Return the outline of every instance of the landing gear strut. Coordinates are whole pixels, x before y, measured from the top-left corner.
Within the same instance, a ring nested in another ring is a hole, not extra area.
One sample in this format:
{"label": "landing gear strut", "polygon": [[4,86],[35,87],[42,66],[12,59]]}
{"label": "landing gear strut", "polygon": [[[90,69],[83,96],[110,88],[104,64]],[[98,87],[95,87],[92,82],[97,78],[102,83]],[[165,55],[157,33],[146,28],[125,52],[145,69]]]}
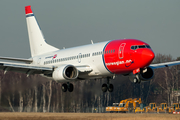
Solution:
{"label": "landing gear strut", "polygon": [[136,84],[140,84],[141,82],[141,81],[138,76],[137,74],[136,77],[134,79],[134,83]]}
{"label": "landing gear strut", "polygon": [[70,92],[72,92],[74,87],[73,88],[73,84],[68,82],[67,81],[67,85],[66,83],[62,84],[61,88],[63,92],[66,92],[68,90]]}
{"label": "landing gear strut", "polygon": [[109,84],[110,78],[109,76],[107,79],[107,84],[104,83],[102,86],[102,90],[103,92],[107,92],[107,89],[109,92],[113,92],[114,86],[113,88],[113,84]]}

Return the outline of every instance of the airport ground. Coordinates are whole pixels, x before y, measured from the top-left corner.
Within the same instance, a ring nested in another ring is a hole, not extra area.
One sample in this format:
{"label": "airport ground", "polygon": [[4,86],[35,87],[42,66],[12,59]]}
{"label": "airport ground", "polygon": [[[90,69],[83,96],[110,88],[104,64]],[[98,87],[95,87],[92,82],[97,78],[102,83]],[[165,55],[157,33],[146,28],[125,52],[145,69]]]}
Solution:
{"label": "airport ground", "polygon": [[25,113],[7,112],[4,112],[0,113],[0,120],[180,120],[180,115],[166,114],[159,114],[155,113],[145,114],[147,113],[143,114],[139,113],[140,114],[124,113]]}

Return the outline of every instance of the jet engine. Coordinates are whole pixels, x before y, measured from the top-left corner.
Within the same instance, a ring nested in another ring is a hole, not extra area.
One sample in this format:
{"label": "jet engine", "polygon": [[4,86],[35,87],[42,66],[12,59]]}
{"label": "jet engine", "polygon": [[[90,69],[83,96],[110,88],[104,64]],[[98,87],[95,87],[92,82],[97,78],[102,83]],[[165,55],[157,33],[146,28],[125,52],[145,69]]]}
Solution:
{"label": "jet engine", "polygon": [[136,83],[138,79],[138,82],[143,81],[147,81],[151,80],[154,76],[154,72],[152,68],[148,67],[145,68],[140,70],[141,71],[137,74],[130,73],[129,76],[129,78],[131,81]]}
{"label": "jet engine", "polygon": [[72,65],[64,65],[62,66],[61,66],[57,68],[56,68],[52,74],[52,78],[57,81],[70,80],[75,80],[78,76],[79,73],[77,69]]}

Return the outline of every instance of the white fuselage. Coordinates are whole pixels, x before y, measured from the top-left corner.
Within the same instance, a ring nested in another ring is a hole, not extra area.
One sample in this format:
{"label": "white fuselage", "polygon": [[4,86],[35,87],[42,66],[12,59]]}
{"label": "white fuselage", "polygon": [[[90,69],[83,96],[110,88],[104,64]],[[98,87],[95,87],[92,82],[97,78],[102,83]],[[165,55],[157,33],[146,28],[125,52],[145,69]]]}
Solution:
{"label": "white fuselage", "polygon": [[89,66],[93,71],[89,73],[87,77],[99,76],[99,77],[112,75],[105,67],[103,60],[103,50],[106,45],[109,41],[105,41],[107,42],[95,43],[97,44],[92,44],[81,46],[70,48],[58,50],[54,52],[52,52],[45,54],[39,56],[33,57],[33,61],[35,62],[31,63],[36,65],[43,66],[48,66],[55,67],[55,68],[62,65],[66,65],[81,66],[86,65],[84,66]]}

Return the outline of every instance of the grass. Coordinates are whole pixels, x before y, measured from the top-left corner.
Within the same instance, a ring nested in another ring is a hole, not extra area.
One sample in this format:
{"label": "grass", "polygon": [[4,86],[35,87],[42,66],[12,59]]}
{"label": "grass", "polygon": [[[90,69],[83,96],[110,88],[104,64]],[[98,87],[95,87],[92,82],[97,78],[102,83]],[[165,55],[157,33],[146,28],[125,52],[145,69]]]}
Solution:
{"label": "grass", "polygon": [[153,114],[155,113],[149,114],[140,114],[118,113],[24,113],[26,112],[20,113],[7,112],[3,112],[1,113],[0,114],[0,120],[180,120],[180,115],[166,114]]}

